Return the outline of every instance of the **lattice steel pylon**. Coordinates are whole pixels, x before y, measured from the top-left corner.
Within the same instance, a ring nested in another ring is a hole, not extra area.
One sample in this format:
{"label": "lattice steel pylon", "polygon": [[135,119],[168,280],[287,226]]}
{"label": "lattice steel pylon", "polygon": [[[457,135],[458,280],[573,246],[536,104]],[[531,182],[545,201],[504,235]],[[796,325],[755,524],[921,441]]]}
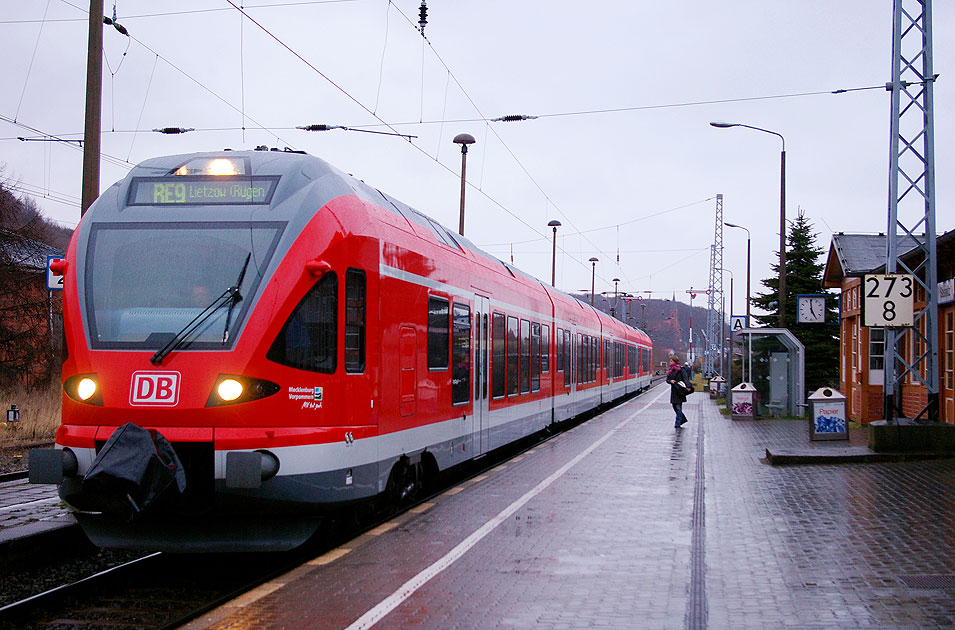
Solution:
{"label": "lattice steel pylon", "polygon": [[[886,329],[886,359],[884,373],[884,416],[888,422],[900,416],[900,388],[905,378],[911,374],[927,388],[928,405],[915,417],[938,421],[939,412],[938,302],[936,251],[934,136],[933,88],[936,77],[933,71],[931,0],[894,0],[892,81],[885,86],[891,95],[889,199],[886,262],[886,273],[912,273],[924,293],[925,307],[915,314],[914,327],[905,330]],[[899,251],[899,231],[919,243],[920,255],[914,258],[916,264],[911,269],[901,259],[908,251]],[[901,350],[906,344],[914,348],[908,362]],[[906,335],[914,339],[914,343],[906,343]]]}
{"label": "lattice steel pylon", "polygon": [[719,193],[716,197],[716,215],[714,241],[711,247],[710,267],[708,291],[706,332],[706,344],[703,356],[703,368],[704,374],[712,375],[718,372],[722,374],[723,340],[723,333],[724,325],[720,308],[722,303],[723,283],[723,195]]}

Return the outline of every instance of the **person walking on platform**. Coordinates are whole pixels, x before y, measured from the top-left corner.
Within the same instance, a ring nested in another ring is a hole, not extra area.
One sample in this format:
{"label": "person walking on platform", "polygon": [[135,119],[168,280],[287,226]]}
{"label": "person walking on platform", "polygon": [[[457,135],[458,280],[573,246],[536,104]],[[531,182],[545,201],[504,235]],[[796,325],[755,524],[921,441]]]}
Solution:
{"label": "person walking on platform", "polygon": [[686,402],[688,393],[688,384],[684,381],[685,376],[684,371],[680,364],[678,357],[674,355],[669,358],[670,363],[666,378],[666,382],[670,385],[671,389],[670,394],[670,402],[676,414],[674,427],[679,428],[688,421],[682,409],[683,404]]}

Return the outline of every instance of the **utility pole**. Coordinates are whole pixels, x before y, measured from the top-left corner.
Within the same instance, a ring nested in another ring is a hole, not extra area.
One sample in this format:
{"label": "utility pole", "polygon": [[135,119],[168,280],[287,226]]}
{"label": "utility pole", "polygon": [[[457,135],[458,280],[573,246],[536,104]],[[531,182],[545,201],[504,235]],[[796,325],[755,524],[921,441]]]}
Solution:
{"label": "utility pole", "polygon": [[87,77],[82,186],[81,218],[99,195],[101,139],[102,75],[103,23],[103,0],[91,0],[89,14]]}
{"label": "utility pole", "polygon": [[[885,88],[891,92],[889,200],[885,273],[911,273],[924,294],[924,308],[915,314],[913,328],[885,328],[884,417],[888,423],[901,416],[901,387],[907,375],[914,375],[927,389],[927,406],[917,415],[936,422],[939,418],[938,297],[935,206],[934,119],[933,98],[934,82],[932,37],[931,0],[894,0],[892,81]],[[899,236],[910,238],[922,255],[915,260],[915,269],[910,269],[901,258],[910,247],[899,248]],[[924,352],[917,352],[907,361],[903,355],[904,335],[914,336],[912,346],[924,345]],[[907,208],[905,224],[899,211]],[[897,366],[904,368],[897,374]]]}
{"label": "utility pole", "polygon": [[[706,330],[708,345],[704,352],[704,374],[711,375],[716,372],[716,339],[723,339],[724,324],[722,315],[719,309],[723,293],[723,195],[717,194],[716,199],[715,232],[711,251]],[[718,346],[722,349],[722,340]]]}

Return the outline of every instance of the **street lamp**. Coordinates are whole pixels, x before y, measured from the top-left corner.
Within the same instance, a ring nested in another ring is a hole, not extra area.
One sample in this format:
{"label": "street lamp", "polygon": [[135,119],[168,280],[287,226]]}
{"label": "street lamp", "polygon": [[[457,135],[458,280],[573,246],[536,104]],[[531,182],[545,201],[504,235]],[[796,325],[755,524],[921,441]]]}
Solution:
{"label": "street lamp", "polygon": [[595,276],[595,266],[597,261],[598,263],[598,258],[592,256],[589,260],[592,264],[592,275],[591,298],[591,306],[594,306],[594,298]]}
{"label": "street lamp", "polygon": [[710,125],[717,128],[742,127],[774,135],[780,138],[782,142],[780,176],[780,246],[779,250],[780,260],[779,264],[778,313],[779,321],[778,326],[785,329],[786,291],[786,255],[785,251],[786,231],[786,197],[785,193],[786,181],[786,162],[785,139],[780,133],[766,129],[739,123],[717,122],[711,122]]}
{"label": "street lamp", "polygon": [[[746,307],[747,327],[752,326],[750,319],[750,264],[751,242],[750,232],[748,228],[735,224],[727,222],[723,222],[725,226],[745,230],[747,234],[747,258],[746,293]],[[731,314],[732,312],[732,302],[731,304]]]}
{"label": "street lamp", "polygon": [[557,228],[562,225],[560,221],[556,220],[551,220],[547,225],[553,228],[553,238],[552,261],[552,286],[556,286],[555,283],[556,257],[556,242]]}
{"label": "street lamp", "polygon": [[465,202],[466,160],[468,145],[475,143],[475,139],[471,134],[463,133],[454,137],[453,142],[461,145],[462,160],[461,175],[460,214],[459,212],[459,234],[463,236],[464,232]]}

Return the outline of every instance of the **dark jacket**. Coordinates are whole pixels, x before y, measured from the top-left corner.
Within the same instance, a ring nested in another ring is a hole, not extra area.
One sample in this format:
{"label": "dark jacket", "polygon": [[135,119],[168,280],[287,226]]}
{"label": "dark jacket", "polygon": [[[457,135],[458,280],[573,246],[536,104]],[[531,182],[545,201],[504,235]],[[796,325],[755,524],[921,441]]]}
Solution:
{"label": "dark jacket", "polygon": [[670,395],[670,404],[681,404],[686,402],[687,398],[687,390],[678,384],[681,382],[688,386],[689,384],[684,378],[684,370],[678,365],[672,364],[669,369],[667,374],[666,381],[671,386]]}

